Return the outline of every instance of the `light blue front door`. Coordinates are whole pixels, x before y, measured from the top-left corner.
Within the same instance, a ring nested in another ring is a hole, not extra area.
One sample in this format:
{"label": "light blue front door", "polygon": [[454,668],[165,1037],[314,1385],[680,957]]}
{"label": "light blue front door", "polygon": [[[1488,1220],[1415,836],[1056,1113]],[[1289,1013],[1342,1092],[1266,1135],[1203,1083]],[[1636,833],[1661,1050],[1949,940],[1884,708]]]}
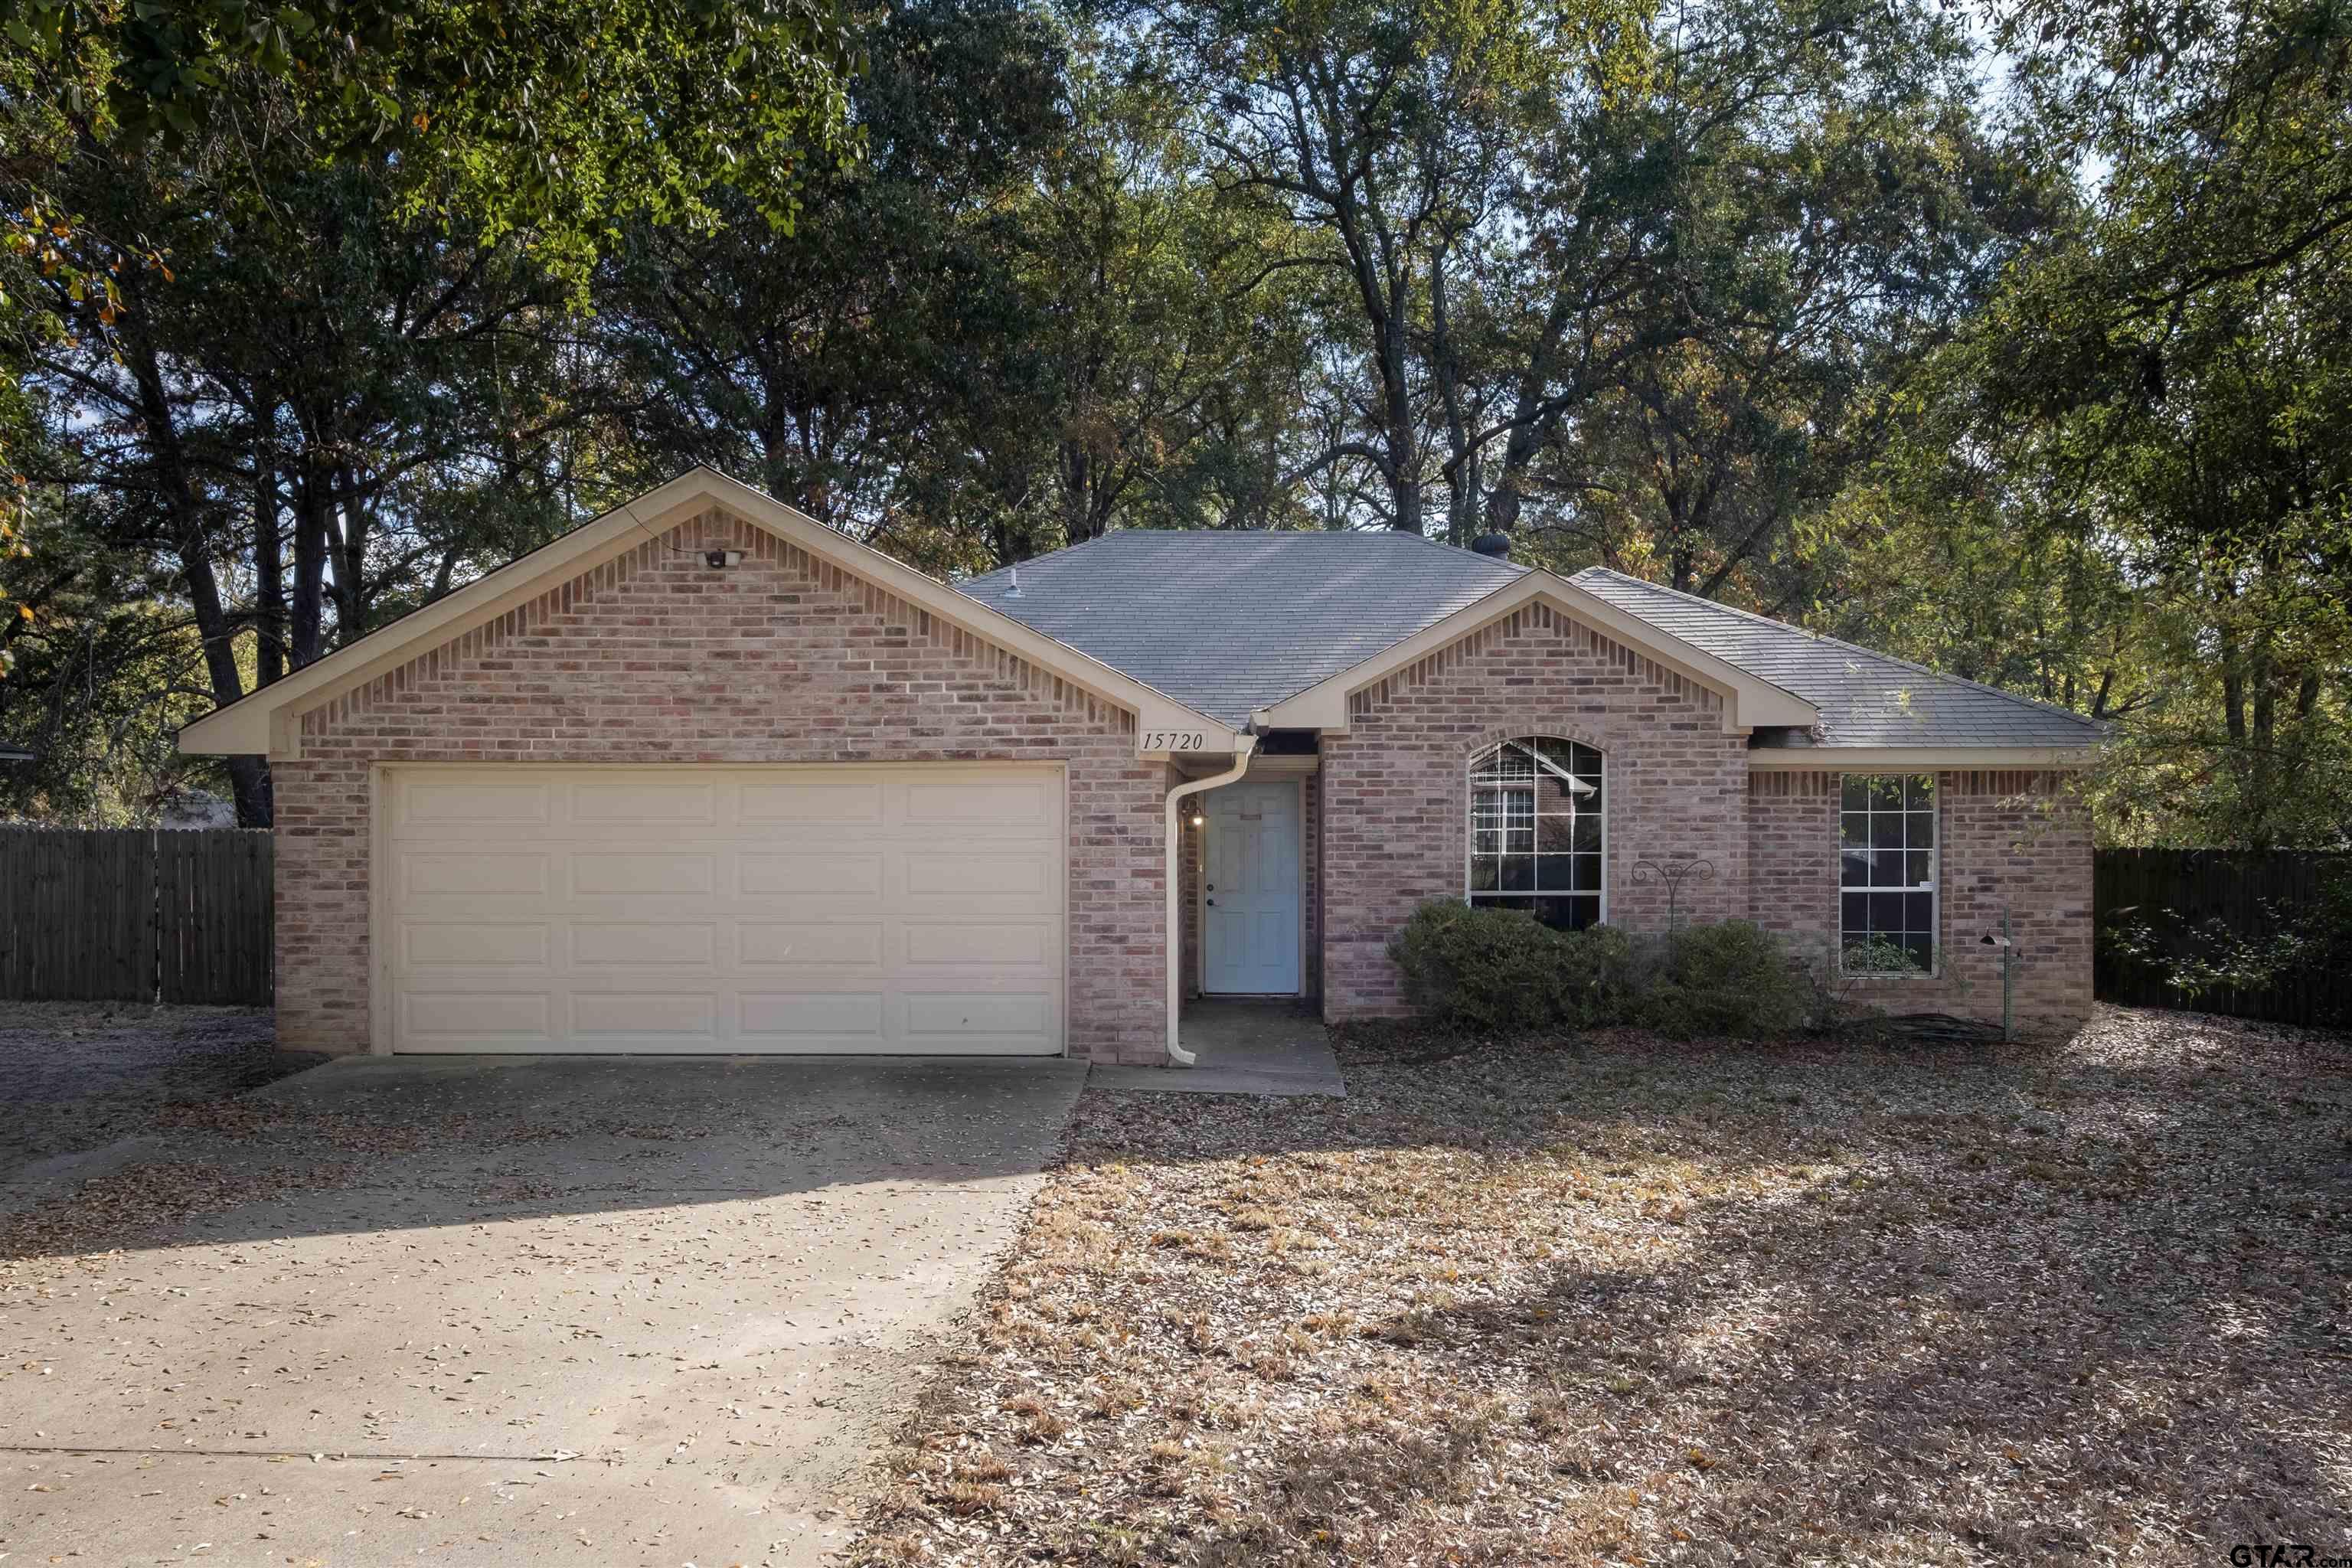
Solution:
{"label": "light blue front door", "polygon": [[1299,990],[1301,969],[1301,816],[1299,784],[1286,779],[1231,784],[1208,794],[1203,887],[1203,991],[1231,994],[1293,994]]}

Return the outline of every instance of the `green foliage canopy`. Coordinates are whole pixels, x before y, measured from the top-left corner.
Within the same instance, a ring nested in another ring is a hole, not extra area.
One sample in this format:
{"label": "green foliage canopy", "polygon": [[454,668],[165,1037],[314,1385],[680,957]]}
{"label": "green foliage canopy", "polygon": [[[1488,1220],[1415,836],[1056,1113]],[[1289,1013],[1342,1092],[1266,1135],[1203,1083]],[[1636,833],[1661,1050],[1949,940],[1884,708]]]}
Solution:
{"label": "green foliage canopy", "polygon": [[[2347,633],[2352,294],[2345,0],[2011,2],[1994,16],[2008,68],[1997,81],[1962,17],[1921,0],[1133,0],[1103,9],[1016,0],[901,0],[852,16],[816,0],[742,8],[433,3],[411,7],[0,4],[14,46],[0,58],[1,438],[31,500],[32,554],[0,563],[25,686],[0,689],[0,730],[160,735],[174,706],[249,691],[698,459],[737,472],[842,530],[940,574],[982,569],[1123,527],[1404,527],[1456,542],[1500,528],[1522,562],[1615,565],[2114,721],[2118,740],[2093,789],[2102,833],[2120,842],[2340,844],[2352,816],[2352,633]],[[248,821],[267,818],[267,773],[249,763],[229,779]],[[131,800],[151,786],[46,784],[45,801]],[[106,607],[135,582],[141,613]]]}
{"label": "green foliage canopy", "polygon": [[707,224],[717,218],[714,192],[731,189],[773,223],[790,222],[807,161],[845,151],[845,90],[856,57],[848,10],[833,0],[602,0],[588,8],[557,0],[320,0],[278,5],[217,0],[152,5],[134,0],[0,0],[0,29],[14,46],[5,89],[49,110],[80,140],[157,141],[181,148],[229,123],[248,141],[289,136],[320,163],[381,159],[409,210],[455,215],[489,238],[520,229],[576,273],[622,220]]}

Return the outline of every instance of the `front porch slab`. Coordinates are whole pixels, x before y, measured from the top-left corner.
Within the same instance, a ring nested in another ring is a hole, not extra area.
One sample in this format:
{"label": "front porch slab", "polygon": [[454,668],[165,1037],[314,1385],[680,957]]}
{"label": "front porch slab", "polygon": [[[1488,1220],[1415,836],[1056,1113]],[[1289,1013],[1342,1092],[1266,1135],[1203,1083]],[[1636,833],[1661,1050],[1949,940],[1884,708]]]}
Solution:
{"label": "front porch slab", "polygon": [[1087,1088],[1125,1091],[1240,1094],[1271,1097],[1310,1096],[1346,1097],[1345,1081],[1324,1025],[1295,1001],[1206,999],[1188,1005],[1181,1021],[1181,1043],[1199,1058],[1193,1068],[1094,1065],[1088,1072]]}

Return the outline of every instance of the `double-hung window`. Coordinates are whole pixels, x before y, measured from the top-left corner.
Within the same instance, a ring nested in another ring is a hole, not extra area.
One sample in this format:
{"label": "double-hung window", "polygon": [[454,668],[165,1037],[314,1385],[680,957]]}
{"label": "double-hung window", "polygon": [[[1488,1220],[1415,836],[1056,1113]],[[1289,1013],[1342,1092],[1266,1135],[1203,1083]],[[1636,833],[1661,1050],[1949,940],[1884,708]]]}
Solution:
{"label": "double-hung window", "polygon": [[1842,963],[1850,973],[1908,970],[1929,973],[1936,970],[1937,859],[1935,779],[1931,774],[1849,775],[1843,776],[1839,829]]}

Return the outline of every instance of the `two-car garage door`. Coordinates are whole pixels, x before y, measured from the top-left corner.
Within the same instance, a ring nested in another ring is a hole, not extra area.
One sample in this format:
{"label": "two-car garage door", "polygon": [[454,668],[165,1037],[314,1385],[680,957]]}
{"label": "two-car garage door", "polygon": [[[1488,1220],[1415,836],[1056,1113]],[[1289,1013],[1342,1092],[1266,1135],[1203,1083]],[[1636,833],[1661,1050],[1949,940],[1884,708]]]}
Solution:
{"label": "two-car garage door", "polygon": [[509,1051],[1050,1054],[1064,1048],[1065,788],[1058,766],[419,767],[385,773],[378,932],[392,1048],[402,1052]]}

